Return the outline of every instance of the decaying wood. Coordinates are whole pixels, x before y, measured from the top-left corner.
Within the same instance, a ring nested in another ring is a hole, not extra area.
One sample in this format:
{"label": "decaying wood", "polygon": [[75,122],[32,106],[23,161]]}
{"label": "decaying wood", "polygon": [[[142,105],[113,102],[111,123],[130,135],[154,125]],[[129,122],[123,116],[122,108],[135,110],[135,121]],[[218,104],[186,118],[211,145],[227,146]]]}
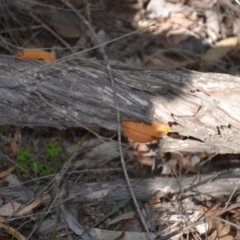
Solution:
{"label": "decaying wood", "polygon": [[[184,197],[191,195],[196,197],[198,196],[202,200],[214,197],[224,200],[224,195],[227,199],[235,190],[235,194],[240,191],[239,179],[240,169],[236,169],[234,170],[229,170],[218,173],[207,175],[202,175],[198,177],[195,176],[191,177],[184,177],[180,179],[163,177],[157,177],[153,179],[132,179],[131,182],[136,198],[141,201],[145,201],[158,191],[165,193],[180,194]],[[96,204],[108,202],[121,201],[125,200],[131,197],[126,183],[122,178],[107,182],[100,182],[92,183],[74,184],[69,180],[66,184],[69,191],[67,199],[73,203],[96,203]],[[36,191],[36,187],[34,184],[34,189],[28,188],[11,187],[1,188],[1,193],[13,199],[19,198],[25,202],[33,200],[42,188]]]}
{"label": "decaying wood", "polygon": [[[220,173],[190,177],[184,177],[181,179],[176,178],[158,177],[153,179],[135,180],[130,180],[137,199],[143,201],[147,200],[158,191],[165,193],[180,194],[184,196],[192,195],[196,196],[200,196],[201,200],[208,199],[213,197],[220,198],[231,195],[231,194],[235,188],[236,193],[240,188],[239,183],[238,185],[240,170],[228,171],[224,171]],[[72,188],[70,187],[70,192],[69,197],[74,202],[95,202],[115,201],[124,200],[131,197],[127,186],[124,180],[117,180],[109,182],[86,184],[80,184]],[[69,186],[73,186],[70,182]]]}
{"label": "decaying wood", "polygon": [[[114,77],[119,105],[121,120],[129,120],[147,122],[155,121],[171,124],[171,130],[185,137],[179,140],[165,136],[161,142],[162,151],[201,151],[223,153],[240,153],[240,146],[240,77],[211,73],[201,73],[180,69],[168,68],[141,70],[143,69],[121,69],[113,68],[112,72]],[[21,61],[8,56],[0,56],[0,93],[1,98],[0,105],[1,111],[0,124],[31,126],[50,126],[60,128],[64,128],[76,126],[84,126],[89,127],[96,126],[114,130],[117,130],[116,110],[111,83],[105,66],[94,60],[80,59],[62,60],[55,63],[45,63],[38,61]]]}

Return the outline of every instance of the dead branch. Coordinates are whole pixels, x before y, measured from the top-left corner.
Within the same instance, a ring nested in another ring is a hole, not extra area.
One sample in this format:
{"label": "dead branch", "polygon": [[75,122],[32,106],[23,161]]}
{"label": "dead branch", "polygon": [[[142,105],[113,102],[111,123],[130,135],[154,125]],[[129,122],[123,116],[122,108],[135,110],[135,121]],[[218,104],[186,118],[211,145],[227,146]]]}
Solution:
{"label": "dead branch", "polygon": [[[182,197],[185,197],[191,195],[202,200],[206,199],[217,198],[223,199],[224,196],[228,197],[235,190],[236,194],[240,190],[239,179],[240,170],[236,169],[234,170],[229,170],[218,173],[206,175],[201,175],[199,179],[195,176],[191,177],[182,177],[181,179],[164,177],[157,177],[153,179],[132,179],[131,182],[136,198],[141,201],[145,201],[158,191],[166,194],[170,193],[175,195],[180,193]],[[67,188],[69,191],[68,200],[74,203],[96,203],[96,204],[108,202],[121,201],[128,199],[130,195],[126,182],[122,179],[116,179],[108,182],[82,183],[73,184],[70,180],[66,184]],[[10,187],[1,188],[1,193],[8,196],[12,199],[19,198],[25,202],[34,199],[40,191],[36,190],[34,184],[32,191],[30,187],[26,188]]]}
{"label": "dead branch", "polygon": [[[121,117],[121,120],[129,120],[145,122],[157,121],[171,124],[171,131],[184,136],[182,141],[165,136],[161,142],[162,151],[201,151],[223,153],[239,153],[240,133],[240,112],[239,108],[240,102],[240,77],[211,73],[202,73],[180,69],[168,68],[154,69],[121,69],[113,68],[113,74],[115,79]],[[97,61],[84,59],[80,60],[59,61],[55,63],[45,63],[38,61],[21,61],[9,56],[0,56],[0,93],[1,99],[0,103],[1,113],[0,124],[31,126],[48,126],[63,128],[78,126],[99,127],[115,130],[117,129],[116,112],[111,85],[105,66]]]}

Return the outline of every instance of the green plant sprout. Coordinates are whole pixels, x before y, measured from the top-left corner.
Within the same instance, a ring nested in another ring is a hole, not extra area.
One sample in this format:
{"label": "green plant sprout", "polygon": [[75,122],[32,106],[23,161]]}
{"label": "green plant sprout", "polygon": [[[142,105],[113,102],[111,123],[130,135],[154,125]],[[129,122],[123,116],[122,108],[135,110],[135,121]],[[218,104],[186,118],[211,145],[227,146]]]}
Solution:
{"label": "green plant sprout", "polygon": [[19,148],[19,149],[16,154],[17,155],[17,159],[20,161],[25,161],[31,157],[30,150],[31,149],[25,148]]}
{"label": "green plant sprout", "polygon": [[50,142],[47,149],[46,148],[45,155],[50,158],[53,157],[58,157],[62,151],[62,149],[58,142],[56,141],[52,141],[54,142]]}
{"label": "green plant sprout", "polygon": [[26,172],[30,172],[30,171],[40,176],[45,176],[56,173],[56,169],[51,166],[50,163],[49,163],[45,165],[38,161],[37,158],[32,155],[29,148],[21,148],[17,151],[16,156],[18,163],[17,172],[22,173]]}

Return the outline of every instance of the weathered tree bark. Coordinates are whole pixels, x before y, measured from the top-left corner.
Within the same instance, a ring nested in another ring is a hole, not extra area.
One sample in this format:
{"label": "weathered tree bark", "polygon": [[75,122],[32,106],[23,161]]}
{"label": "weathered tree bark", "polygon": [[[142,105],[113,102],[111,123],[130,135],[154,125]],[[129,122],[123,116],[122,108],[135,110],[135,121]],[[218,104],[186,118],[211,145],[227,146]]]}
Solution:
{"label": "weathered tree bark", "polygon": [[[171,124],[171,132],[176,132],[185,137],[183,141],[164,136],[161,145],[162,151],[201,151],[223,153],[240,153],[240,146],[240,93],[240,77],[211,73],[201,73],[180,69],[168,68],[141,70],[143,69],[119,69],[113,68],[112,71],[115,82],[121,120],[129,120],[145,122],[154,121]],[[0,106],[1,110],[0,117],[0,124],[32,126],[50,126],[60,128],[64,128],[76,126],[98,126],[113,130],[117,129],[116,109],[111,82],[105,66],[94,60],[61,60],[55,63],[46,63],[39,61],[21,61],[8,56],[0,56]]]}
{"label": "weathered tree bark", "polygon": [[[193,195],[202,199],[208,199],[213,197],[220,198],[224,196],[229,196],[235,189],[236,193],[240,188],[238,184],[239,180],[239,169],[235,170],[223,171],[220,173],[190,177],[183,177],[182,179],[163,177],[157,177],[153,179],[131,179],[131,184],[137,199],[142,201],[146,201],[157,192],[160,191],[165,194],[171,193],[174,194],[181,194],[185,196]],[[131,197],[127,186],[124,180],[119,180],[112,181],[110,182],[85,184],[79,184],[71,188],[74,184],[69,183],[70,194],[68,196],[72,201],[77,203],[82,202],[98,202],[113,201],[121,201]]]}
{"label": "weathered tree bark", "polygon": [[[169,193],[174,194],[182,194],[183,198],[185,196],[193,195],[196,197],[200,197],[201,200],[208,199],[213,197],[218,198],[224,198],[222,197],[231,195],[233,191],[238,192],[240,191],[239,179],[240,169],[236,169],[234,170],[228,170],[213,174],[199,176],[199,178],[195,176],[191,177],[184,177],[180,179],[167,177],[157,177],[153,179],[131,179],[131,184],[134,190],[136,198],[141,201],[146,201],[158,191],[167,194]],[[70,181],[67,182],[67,190],[69,191],[68,198],[73,203],[95,203],[97,204],[107,202],[122,201],[131,197],[128,187],[124,179],[116,179],[116,180],[105,182],[85,183],[79,184],[81,183],[74,184]],[[21,197],[24,202],[30,201],[36,197],[42,189],[36,190],[34,184],[34,191],[30,187],[26,188],[12,187],[1,188],[1,193],[8,196],[12,199]]]}

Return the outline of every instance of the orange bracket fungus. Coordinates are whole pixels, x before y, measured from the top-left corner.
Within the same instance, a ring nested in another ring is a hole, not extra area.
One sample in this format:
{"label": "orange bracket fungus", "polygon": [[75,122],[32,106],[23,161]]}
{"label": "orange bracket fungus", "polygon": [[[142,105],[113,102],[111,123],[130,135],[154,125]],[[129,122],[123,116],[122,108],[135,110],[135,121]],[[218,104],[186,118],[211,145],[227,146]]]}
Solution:
{"label": "orange bracket fungus", "polygon": [[169,132],[170,128],[168,124],[164,124],[155,122],[153,122],[150,124],[143,123],[141,122],[123,121],[122,123],[122,127],[125,135],[132,140],[136,142],[143,143],[151,142],[152,141],[156,139],[158,139],[162,136],[160,134],[161,132],[166,134]]}
{"label": "orange bracket fungus", "polygon": [[56,61],[55,55],[54,57],[51,53],[50,53],[44,50],[40,49],[26,49],[19,52],[15,55],[15,58],[22,60],[29,59],[35,59],[49,61]]}

